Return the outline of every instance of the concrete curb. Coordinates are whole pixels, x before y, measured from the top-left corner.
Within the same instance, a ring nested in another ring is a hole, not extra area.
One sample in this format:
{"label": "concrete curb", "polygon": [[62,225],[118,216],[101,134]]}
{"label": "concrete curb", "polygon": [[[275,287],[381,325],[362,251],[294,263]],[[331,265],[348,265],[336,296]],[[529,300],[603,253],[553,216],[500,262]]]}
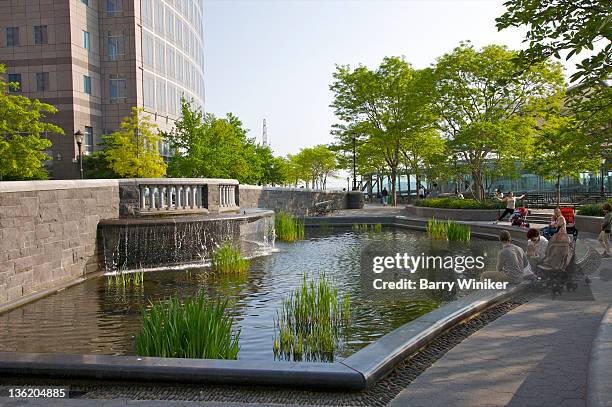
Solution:
{"label": "concrete curb", "polygon": [[587,407],[608,407],[612,406],[612,305],[610,305],[607,310],[602,319],[592,347],[587,382]]}
{"label": "concrete curb", "polygon": [[424,207],[412,205],[406,205],[405,209],[409,213],[413,215],[426,218],[447,219],[452,219],[458,221],[492,221],[498,218],[503,210],[499,209],[452,209],[444,208]]}

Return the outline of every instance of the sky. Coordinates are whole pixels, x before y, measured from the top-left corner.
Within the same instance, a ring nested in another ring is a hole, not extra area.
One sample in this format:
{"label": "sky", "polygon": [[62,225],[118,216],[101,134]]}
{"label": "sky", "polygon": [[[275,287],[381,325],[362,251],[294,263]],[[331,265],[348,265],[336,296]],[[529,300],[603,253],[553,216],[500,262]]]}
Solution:
{"label": "sky", "polygon": [[469,40],[477,47],[493,43],[504,44],[516,50],[523,47],[524,29],[497,31],[494,20],[505,11],[501,0],[206,0],[204,6],[205,44],[205,110],[221,117],[230,111],[240,118],[251,136],[261,143],[262,119],[266,118],[268,138],[276,156],[297,153],[301,148],[332,142],[331,125],[337,121],[330,106],[333,95],[329,89],[336,64],[356,66],[361,63],[371,68],[376,68],[385,56],[403,56],[416,68],[426,68],[443,54],[449,52],[463,40]]}

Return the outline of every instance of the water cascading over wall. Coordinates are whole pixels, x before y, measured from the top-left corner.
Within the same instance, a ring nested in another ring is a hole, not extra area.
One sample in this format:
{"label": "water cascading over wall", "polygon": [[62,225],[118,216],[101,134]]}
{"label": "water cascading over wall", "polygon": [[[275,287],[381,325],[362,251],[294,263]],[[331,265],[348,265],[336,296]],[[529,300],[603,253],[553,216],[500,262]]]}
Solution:
{"label": "water cascading over wall", "polygon": [[211,252],[223,242],[230,241],[240,246],[246,256],[270,249],[273,245],[274,227],[273,213],[269,211],[259,211],[255,213],[219,217],[203,216],[179,216],[157,219],[120,219],[103,221],[99,225],[99,238],[104,268],[108,273],[122,269],[133,269],[204,263],[210,256]]}

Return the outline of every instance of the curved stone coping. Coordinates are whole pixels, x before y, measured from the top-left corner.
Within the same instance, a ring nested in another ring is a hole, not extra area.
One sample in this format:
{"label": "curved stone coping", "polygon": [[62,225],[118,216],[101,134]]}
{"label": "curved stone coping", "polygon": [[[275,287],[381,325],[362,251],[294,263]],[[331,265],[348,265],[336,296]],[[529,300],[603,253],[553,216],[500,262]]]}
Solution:
{"label": "curved stone coping", "polygon": [[592,346],[590,362],[587,381],[587,407],[597,407],[612,406],[612,305],[610,305],[603,317]]}
{"label": "curved stone coping", "polygon": [[247,360],[217,360],[122,356],[94,355],[75,355],[34,353],[0,352],[0,375],[11,376],[39,376],[70,379],[135,380],[192,383],[206,383],[244,385],[286,386],[331,389],[362,390],[365,385],[363,374],[341,363],[274,362]]}
{"label": "curved stone coping", "polygon": [[128,179],[118,179],[120,185],[138,185],[142,184],[147,185],[152,185],[197,184],[208,184],[212,185],[216,184],[233,185],[237,185],[239,184],[238,180],[234,179],[199,178],[132,178]]}
{"label": "curved stone coping", "polygon": [[604,217],[591,216],[577,215],[575,217],[575,223],[576,229],[580,232],[587,232],[595,234],[599,234],[601,231],[601,227]]}
{"label": "curved stone coping", "polygon": [[411,205],[406,205],[405,209],[409,213],[419,217],[443,219],[451,219],[461,221],[493,221],[498,218],[501,213],[501,209],[449,209],[445,208],[423,207]]}
{"label": "curved stone coping", "polygon": [[526,289],[530,284],[525,282],[506,290],[500,291],[476,291],[469,295],[447,304],[420,317],[400,327],[367,346],[342,362],[363,374],[367,387],[372,385],[392,371],[396,365],[418,351],[423,346],[447,330],[467,319],[472,317],[493,305],[502,302]]}
{"label": "curved stone coping", "polygon": [[191,214],[179,215],[160,216],[154,217],[153,216],[138,218],[129,218],[107,219],[101,220],[98,224],[99,226],[118,225],[122,226],[133,225],[153,225],[170,224],[194,222],[207,222],[219,220],[256,220],[261,218],[274,216],[274,211],[262,209],[250,210],[243,210],[242,213],[232,213],[209,215],[195,215]]}

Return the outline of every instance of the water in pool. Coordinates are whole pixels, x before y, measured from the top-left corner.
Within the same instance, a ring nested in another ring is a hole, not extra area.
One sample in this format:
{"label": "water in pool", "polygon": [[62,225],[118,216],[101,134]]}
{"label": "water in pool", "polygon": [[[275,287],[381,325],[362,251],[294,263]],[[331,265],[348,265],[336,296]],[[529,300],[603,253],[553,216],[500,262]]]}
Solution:
{"label": "water in pool", "polygon": [[[283,299],[301,284],[303,273],[313,276],[324,274],[338,286],[340,295],[349,294],[351,298],[351,322],[347,333],[341,340],[336,358],[344,358],[401,325],[421,315],[423,309],[450,301],[466,293],[441,290],[384,292],[372,289],[372,280],[377,277],[372,272],[371,255],[391,255],[397,252],[412,254],[461,255],[485,256],[486,270],[493,269],[498,244],[490,241],[474,240],[449,247],[448,243],[430,241],[423,232],[400,229],[384,229],[380,232],[340,229],[308,228],[305,240],[289,244],[276,242],[277,251],[270,255],[253,259],[247,276],[217,276],[205,267],[182,270],[160,270],[145,272],[143,285],[123,290],[109,284],[107,277],[95,278],[9,312],[0,315],[0,351],[43,352],[84,354],[135,355],[135,336],[140,330],[139,309],[145,304],[173,296],[186,297],[203,290],[208,296],[230,298],[236,327],[241,330],[239,359],[273,360],[274,319]],[[428,270],[427,278],[443,281],[457,279],[455,272]],[[466,277],[478,277],[466,272]]]}

